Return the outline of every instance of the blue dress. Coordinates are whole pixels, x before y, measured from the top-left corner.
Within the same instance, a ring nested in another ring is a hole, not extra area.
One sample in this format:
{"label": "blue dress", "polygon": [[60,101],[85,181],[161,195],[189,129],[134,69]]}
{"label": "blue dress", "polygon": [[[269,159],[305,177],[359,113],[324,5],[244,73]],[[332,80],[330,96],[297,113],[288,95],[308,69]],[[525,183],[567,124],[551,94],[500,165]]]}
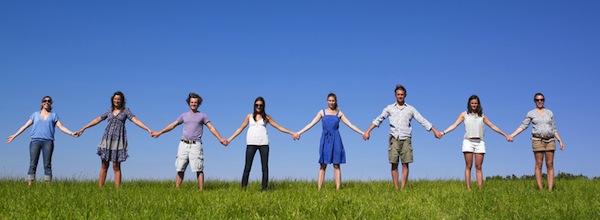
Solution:
{"label": "blue dress", "polygon": [[340,119],[338,116],[339,112],[334,115],[329,115],[325,114],[325,110],[323,110],[323,115],[322,122],[323,130],[320,142],[320,154],[319,163],[324,164],[342,164],[346,163],[345,152],[339,131],[339,127]]}

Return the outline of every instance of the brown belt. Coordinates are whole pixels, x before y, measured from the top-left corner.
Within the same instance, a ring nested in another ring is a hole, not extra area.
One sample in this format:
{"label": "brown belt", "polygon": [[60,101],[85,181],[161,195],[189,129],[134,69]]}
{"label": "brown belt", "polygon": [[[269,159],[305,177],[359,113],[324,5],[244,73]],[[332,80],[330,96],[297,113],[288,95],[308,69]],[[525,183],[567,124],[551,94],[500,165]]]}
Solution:
{"label": "brown belt", "polygon": [[191,140],[183,140],[182,138],[181,142],[183,142],[187,144],[196,144],[197,141]]}
{"label": "brown belt", "polygon": [[536,138],[544,140],[549,140],[554,138],[554,136],[543,136],[545,137],[541,136],[533,135],[533,138]]}

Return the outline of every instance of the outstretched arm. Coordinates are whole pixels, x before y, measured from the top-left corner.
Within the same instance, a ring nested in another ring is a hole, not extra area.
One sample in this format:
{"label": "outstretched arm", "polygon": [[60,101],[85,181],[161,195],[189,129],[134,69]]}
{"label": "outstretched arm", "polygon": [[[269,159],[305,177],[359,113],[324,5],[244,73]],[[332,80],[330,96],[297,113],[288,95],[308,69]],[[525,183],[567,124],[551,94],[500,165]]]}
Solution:
{"label": "outstretched arm", "polygon": [[160,131],[158,132],[151,132],[151,136],[155,138],[157,138],[162,134],[168,132],[172,130],[181,123],[177,122],[179,121],[174,121],[174,122],[168,125]]}
{"label": "outstretched arm", "polygon": [[368,140],[370,137],[370,132],[378,125],[376,125],[372,123],[368,129],[363,133],[363,138],[364,140]]}
{"label": "outstretched arm", "polygon": [[239,135],[245,128],[248,125],[249,121],[249,117],[252,117],[252,114],[248,114],[244,119],[243,123],[241,125],[227,140],[229,142],[233,141],[233,139]]}
{"label": "outstretched arm", "polygon": [[69,136],[77,137],[76,133],[73,132],[68,129],[64,126],[62,124],[59,119],[56,124],[56,125],[60,130],[66,134],[71,135]]}
{"label": "outstretched arm", "polygon": [[501,129],[496,126],[484,115],[483,118],[484,123],[490,127],[493,130],[502,135],[509,141],[511,140],[508,135],[504,133]]}
{"label": "outstretched arm", "polygon": [[299,134],[297,133],[292,132],[276,123],[274,119],[271,116],[267,115],[268,121],[269,125],[270,124],[278,130],[284,133],[286,133],[292,135],[292,138],[295,140],[299,139]]}
{"label": "outstretched arm", "polygon": [[142,122],[136,117],[133,117],[131,120],[132,122],[141,128],[147,131],[148,131],[149,134],[152,134],[152,130],[149,128]]}
{"label": "outstretched arm", "polygon": [[340,110],[339,114],[341,121],[353,130],[358,133],[362,135],[364,135],[364,132],[359,129],[359,128],[352,124],[346,116]]}
{"label": "outstretched arm", "polygon": [[7,144],[11,142],[15,138],[19,135],[30,126],[34,123],[33,122],[30,118],[16,133],[8,137],[6,141]]}
{"label": "outstretched arm", "polygon": [[450,132],[455,129],[458,125],[464,121],[464,116],[465,112],[462,112],[454,123],[447,128],[443,131],[441,133],[442,136]]}
{"label": "outstretched arm", "polygon": [[102,121],[102,118],[100,117],[98,117],[96,118],[76,132],[76,136],[80,136],[87,128],[92,127],[96,125]]}
{"label": "outstretched arm", "polygon": [[302,129],[296,133],[299,135],[300,135],[305,132],[311,128],[317,123],[319,122],[319,121],[323,116],[323,115],[322,111],[319,111],[313,120]]}
{"label": "outstretched arm", "polygon": [[212,124],[211,122],[207,122],[206,125],[209,129],[212,134],[225,146],[229,145],[228,144],[228,141],[226,139],[222,138],[218,131],[217,130]]}

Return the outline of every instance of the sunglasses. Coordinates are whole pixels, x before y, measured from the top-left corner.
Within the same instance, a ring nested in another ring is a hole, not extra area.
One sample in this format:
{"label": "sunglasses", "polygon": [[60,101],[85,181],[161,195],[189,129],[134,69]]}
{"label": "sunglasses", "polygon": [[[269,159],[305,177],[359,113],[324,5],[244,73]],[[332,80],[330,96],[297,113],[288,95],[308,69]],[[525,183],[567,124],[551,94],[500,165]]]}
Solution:
{"label": "sunglasses", "polygon": [[534,99],[535,102],[543,102],[546,100],[544,99]]}
{"label": "sunglasses", "polygon": [[52,103],[52,100],[46,99],[41,102],[43,103]]}
{"label": "sunglasses", "polygon": [[261,104],[254,104],[255,107],[262,107],[265,105]]}

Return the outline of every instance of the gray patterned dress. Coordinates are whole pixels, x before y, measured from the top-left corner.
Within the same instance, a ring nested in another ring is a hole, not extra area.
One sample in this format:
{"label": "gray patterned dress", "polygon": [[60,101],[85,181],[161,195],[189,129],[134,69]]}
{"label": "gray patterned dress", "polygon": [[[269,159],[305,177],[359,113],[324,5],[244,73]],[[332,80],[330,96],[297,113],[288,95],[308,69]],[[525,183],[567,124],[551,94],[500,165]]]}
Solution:
{"label": "gray patterned dress", "polygon": [[106,112],[99,116],[103,120],[108,119],[106,128],[100,144],[99,143],[97,153],[103,161],[123,162],[128,158],[127,147],[127,136],[126,132],[125,123],[127,119],[131,120],[136,116],[127,108],[122,110],[115,116],[110,109]]}

